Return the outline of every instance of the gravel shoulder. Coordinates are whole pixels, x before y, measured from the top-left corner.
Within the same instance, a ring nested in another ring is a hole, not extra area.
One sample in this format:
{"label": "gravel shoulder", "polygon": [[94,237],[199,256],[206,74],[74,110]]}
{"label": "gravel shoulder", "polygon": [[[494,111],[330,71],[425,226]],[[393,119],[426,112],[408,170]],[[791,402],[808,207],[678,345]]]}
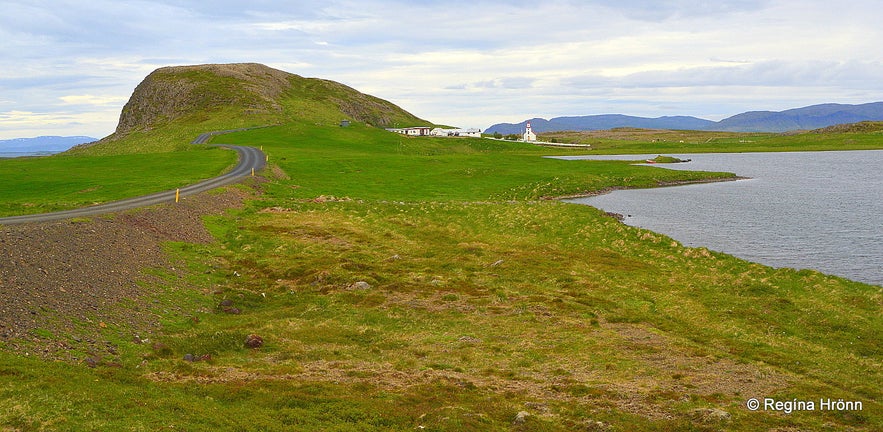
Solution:
{"label": "gravel shoulder", "polygon": [[157,284],[157,272],[175,275],[181,280],[181,273],[163,251],[163,243],[169,241],[204,243],[214,241],[200,219],[241,205],[247,194],[242,188],[229,187],[220,191],[189,196],[180,202],[96,217],[0,227],[0,348],[23,355],[70,361],[83,361],[85,357],[113,358],[117,352],[111,339],[129,340],[148,336],[159,328],[158,306],[167,309],[176,305],[161,305]]}

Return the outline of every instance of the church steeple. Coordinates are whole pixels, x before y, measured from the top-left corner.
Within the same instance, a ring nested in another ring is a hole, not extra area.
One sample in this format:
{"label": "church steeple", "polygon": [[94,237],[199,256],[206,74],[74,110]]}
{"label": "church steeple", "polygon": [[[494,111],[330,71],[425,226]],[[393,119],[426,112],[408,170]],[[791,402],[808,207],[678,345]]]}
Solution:
{"label": "church steeple", "polygon": [[531,123],[528,121],[526,124],[526,129],[523,135],[523,140],[526,141],[536,141],[537,138],[531,127]]}

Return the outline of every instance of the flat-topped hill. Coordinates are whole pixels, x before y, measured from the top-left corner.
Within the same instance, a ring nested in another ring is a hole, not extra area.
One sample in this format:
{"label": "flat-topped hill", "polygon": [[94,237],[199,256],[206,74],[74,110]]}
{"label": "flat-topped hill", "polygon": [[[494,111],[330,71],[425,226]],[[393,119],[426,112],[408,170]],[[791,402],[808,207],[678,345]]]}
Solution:
{"label": "flat-topped hill", "polygon": [[93,153],[129,153],[180,150],[196,134],[204,131],[268,125],[300,121],[313,124],[336,123],[344,119],[380,127],[427,125],[432,123],[419,118],[388,101],[362,93],[341,83],[317,78],[307,78],[255,63],[239,63],[162,67],[149,74],[136,88],[122,110],[116,131],[95,145],[77,151]]}

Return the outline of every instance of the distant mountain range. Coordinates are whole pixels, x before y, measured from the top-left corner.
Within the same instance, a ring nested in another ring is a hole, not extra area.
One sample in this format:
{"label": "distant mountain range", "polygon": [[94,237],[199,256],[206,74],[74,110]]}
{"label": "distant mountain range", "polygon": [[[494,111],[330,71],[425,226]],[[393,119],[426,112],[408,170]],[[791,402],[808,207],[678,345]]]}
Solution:
{"label": "distant mountain range", "polygon": [[27,152],[58,152],[67,150],[76,145],[91,142],[98,141],[94,138],[85,136],[42,136],[33,138],[21,138],[0,140],[0,152],[8,152],[12,153]]}
{"label": "distant mountain range", "polygon": [[840,124],[883,120],[883,101],[858,105],[838,104],[821,104],[778,112],[768,111],[754,111],[742,113],[717,122],[688,116],[670,116],[650,118],[614,114],[553,118],[549,120],[538,118],[527,120],[517,124],[507,123],[500,123],[487,128],[486,133],[519,134],[523,132],[526,123],[530,120],[533,131],[538,133],[570,130],[574,131],[603,130],[624,127],[655,129],[724,131],[739,132],[780,132],[817,129]]}

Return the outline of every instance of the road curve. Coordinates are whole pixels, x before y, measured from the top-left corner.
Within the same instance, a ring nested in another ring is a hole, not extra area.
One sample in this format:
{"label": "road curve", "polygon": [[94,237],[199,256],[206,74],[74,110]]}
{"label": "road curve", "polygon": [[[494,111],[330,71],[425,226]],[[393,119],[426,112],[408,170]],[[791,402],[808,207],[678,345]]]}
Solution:
{"label": "road curve", "polygon": [[[175,202],[176,189],[162,192],[110,202],[98,205],[63,211],[0,218],[0,225],[7,225],[53,221],[79,217],[85,217],[171,202]],[[251,175],[253,168],[256,172],[265,166],[266,157],[262,151],[253,147],[218,144],[217,146],[234,150],[239,154],[239,162],[232,170],[222,175],[194,184],[180,188],[179,193],[181,197],[196,194],[222,186],[238,182],[243,178]],[[202,134],[194,140],[192,144],[204,144],[211,136],[235,131],[231,130],[206,133]]]}

